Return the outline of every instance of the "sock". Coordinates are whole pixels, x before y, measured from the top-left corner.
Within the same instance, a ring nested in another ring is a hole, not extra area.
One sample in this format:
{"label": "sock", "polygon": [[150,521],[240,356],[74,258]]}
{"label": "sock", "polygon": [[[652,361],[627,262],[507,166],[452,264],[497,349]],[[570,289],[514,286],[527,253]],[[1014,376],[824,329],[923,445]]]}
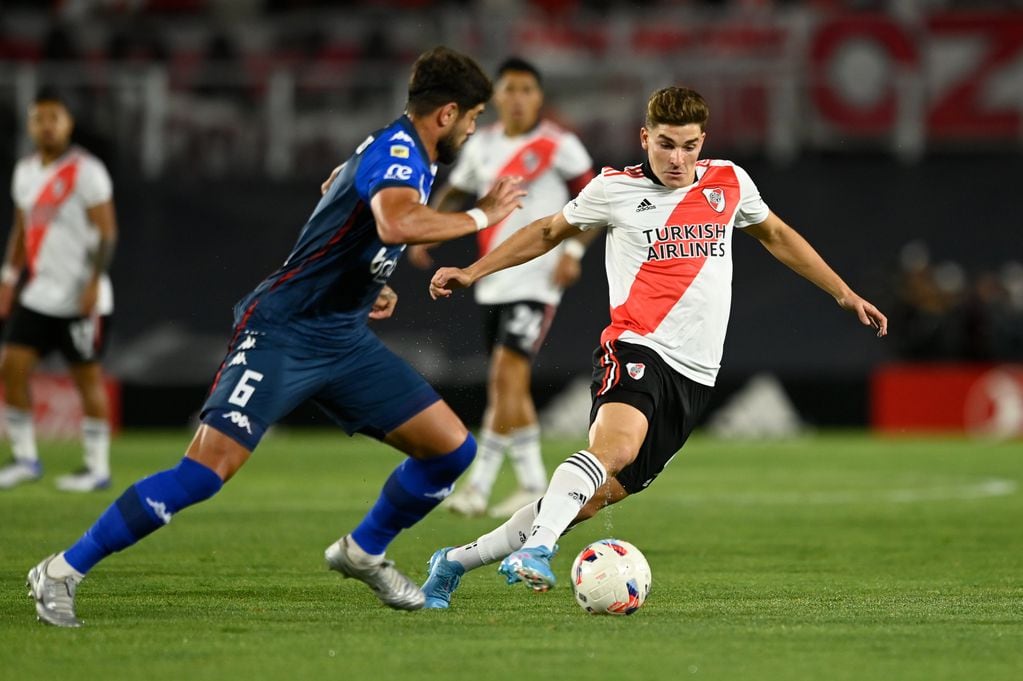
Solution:
{"label": "sock", "polygon": [[97,418],[85,417],[82,424],[82,435],[85,465],[91,473],[100,478],[106,478],[110,476],[109,457],[110,435],[110,426],[106,420]]}
{"label": "sock", "polygon": [[19,409],[6,405],[5,412],[5,418],[8,436],[10,440],[14,458],[19,461],[34,462],[38,460],[38,455],[34,430],[33,415],[31,411]]}
{"label": "sock", "polygon": [[541,546],[551,549],[560,535],[567,529],[580,510],[606,480],[606,471],[602,463],[591,453],[584,449],[570,456],[555,469],[543,499],[543,505],[533,524],[531,535],[523,544],[523,548],[533,548]]}
{"label": "sock", "polygon": [[514,431],[511,435],[509,455],[521,488],[533,492],[542,492],[546,487],[548,482],[541,454],[540,437],[540,429],[537,423]]}
{"label": "sock", "polygon": [[66,561],[63,551],[55,557],[49,564],[46,571],[49,577],[57,579],[63,579],[70,576],[78,580],[84,579],[84,575],[76,570]]}
{"label": "sock", "polygon": [[506,556],[521,547],[528,537],[543,500],[538,500],[525,506],[518,511],[506,522],[489,533],[482,536],[472,543],[451,549],[446,556],[447,560],[457,561],[468,571],[501,560]]}
{"label": "sock", "polygon": [[452,492],[455,481],[471,463],[476,451],[476,442],[472,435],[468,434],[465,441],[454,451],[442,456],[424,460],[408,458],[396,468],[385,483],[381,493],[373,508],[351,534],[352,540],[368,554],[375,555],[383,554],[389,544],[402,529],[407,529],[419,521]]}
{"label": "sock", "polygon": [[508,437],[487,429],[481,429],[478,453],[469,473],[468,485],[479,491],[483,497],[488,498],[502,464],[505,450],[508,446],[510,441]]}
{"label": "sock", "polygon": [[99,518],[93,525],[63,556],[69,565],[83,575],[105,557],[132,545],[169,522],[174,514],[187,507],[211,497],[221,489],[223,482],[213,470],[189,458],[183,458],[175,468],[156,473],[137,482],[126,490]]}

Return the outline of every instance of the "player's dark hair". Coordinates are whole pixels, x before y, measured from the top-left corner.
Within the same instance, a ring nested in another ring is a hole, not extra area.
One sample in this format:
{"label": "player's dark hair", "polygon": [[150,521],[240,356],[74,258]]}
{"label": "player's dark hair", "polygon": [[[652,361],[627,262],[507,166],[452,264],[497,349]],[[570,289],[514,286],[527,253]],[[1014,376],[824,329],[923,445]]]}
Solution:
{"label": "player's dark hair", "polygon": [[709,118],[709,107],[701,95],[692,89],[672,86],[657,90],[649,97],[646,118],[646,128],[661,124],[668,125],[677,125],[698,124],[704,131]]}
{"label": "player's dark hair", "polygon": [[409,84],[407,110],[413,116],[426,115],[440,107],[452,102],[457,104],[461,112],[465,112],[489,100],[492,94],[492,83],[480,67],[472,58],[443,46],[439,46],[421,54],[413,66]]}
{"label": "player's dark hair", "polygon": [[59,104],[70,111],[67,99],[55,88],[47,86],[39,89],[36,94],[33,100],[33,104],[38,104],[46,102]]}
{"label": "player's dark hair", "polygon": [[542,89],[542,78],[538,69],[531,63],[517,56],[512,56],[503,61],[498,67],[496,73],[496,78],[499,79],[509,72],[523,72],[531,74]]}

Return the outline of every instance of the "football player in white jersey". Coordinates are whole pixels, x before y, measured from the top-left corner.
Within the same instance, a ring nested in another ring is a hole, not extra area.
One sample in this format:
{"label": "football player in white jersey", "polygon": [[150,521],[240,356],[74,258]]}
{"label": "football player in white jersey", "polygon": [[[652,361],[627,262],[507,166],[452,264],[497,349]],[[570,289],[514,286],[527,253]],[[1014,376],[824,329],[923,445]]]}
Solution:
{"label": "football player in white jersey", "polygon": [[[487,278],[474,289],[484,317],[484,339],[491,354],[487,385],[487,400],[477,454],[467,480],[444,504],[452,511],[469,516],[484,514],[506,451],[511,460],[519,485],[512,495],[490,508],[490,516],[506,518],[542,494],[548,483],[541,453],[539,424],[530,389],[532,361],[549,328],[564,288],[578,280],[584,247],[599,233],[593,230],[552,249],[545,255]],[[505,60],[497,70],[493,99],[500,120],[476,133],[465,146],[437,203],[439,211],[458,210],[474,196],[484,196],[500,177],[522,176],[529,191],[520,210],[478,236],[480,255],[484,256],[518,230],[537,219],[558,210],[593,178],[592,161],[577,136],[541,116],[543,97],[541,74],[531,63],[515,57]],[[410,261],[425,269],[432,263],[427,246],[415,245],[409,247]]]}
{"label": "football player in white jersey", "polygon": [[111,181],[103,163],[83,149],[70,144],[74,120],[64,102],[55,93],[44,91],[37,97],[29,112],[28,131],[37,151],[16,164],[12,182],[14,219],[0,276],[0,318],[6,319],[0,362],[5,391],[5,420],[14,460],[0,469],[0,490],[37,479],[43,474],[36,446],[28,379],[41,358],[56,350],[68,361],[71,375],[82,400],[84,416],[82,431],[85,466],[77,472],[56,479],[59,490],[83,492],[106,488],[110,483],[109,452],[110,433],[108,407],[100,363],[107,341],[113,305],[112,289],[107,271],[114,252],[116,224]]}
{"label": "football player in white jersey", "polygon": [[774,257],[831,295],[841,308],[852,312],[881,337],[887,334],[887,319],[876,307],[855,293],[799,234],[768,209],[747,172],[727,161],[699,160],[709,113],[703,98],[692,90],[670,86],[652,94],[640,138],[647,157],[645,163],[620,170],[607,168],[559,212],[530,224],[489,254],[466,268],[442,268],[432,277],[431,295],[444,298],[488,275],[546,253],[561,241],[597,227],[607,227],[606,263],[612,318],[594,355],[593,398],[588,448],[573,454],[557,467],[541,500],[521,508],[503,525],[466,546],[441,548],[430,559],[430,576],[424,585],[427,607],[446,608],[463,572],[502,559],[499,570],[510,583],[522,582],[534,591],[545,591],[556,583],[550,564],[558,537],[572,525],[593,516],[600,509],[645,489],[681,448],[704,410],[719,367],[730,306],[732,233],[736,228],[756,238]]}

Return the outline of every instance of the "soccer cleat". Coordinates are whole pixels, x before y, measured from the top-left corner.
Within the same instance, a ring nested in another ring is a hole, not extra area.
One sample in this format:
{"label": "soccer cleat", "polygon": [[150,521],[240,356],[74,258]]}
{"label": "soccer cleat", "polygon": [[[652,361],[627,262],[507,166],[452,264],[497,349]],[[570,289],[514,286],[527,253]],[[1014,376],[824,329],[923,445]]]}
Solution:
{"label": "soccer cleat", "polygon": [[465,568],[456,561],[447,560],[446,556],[451,547],[446,547],[438,550],[434,553],[428,562],[429,577],[423,585],[422,589],[426,599],[423,607],[429,609],[445,609],[449,607],[452,594],[459,585],[461,577],[465,574]]}
{"label": "soccer cleat", "polygon": [[111,482],[109,475],[104,476],[93,473],[87,468],[82,468],[70,474],[58,477],[56,481],[56,486],[58,490],[68,492],[89,492],[102,490],[108,488]]}
{"label": "soccer cleat", "polygon": [[28,595],[34,598],[38,619],[53,626],[74,628],[81,627],[83,623],[76,616],[74,610],[74,599],[79,580],[72,576],[59,579],[50,577],[46,570],[57,554],[53,554],[30,570],[27,577]]}
{"label": "soccer cleat", "polygon": [[537,592],[546,592],[556,584],[556,578],[550,566],[550,561],[554,554],[551,550],[544,546],[529,548],[524,548],[510,554],[502,562],[499,567],[498,572],[506,577],[509,585],[522,581],[529,588]]}
{"label": "soccer cleat", "polygon": [[352,560],[349,537],[345,536],[340,540],[330,545],[324,553],[329,568],[338,572],[347,578],[354,578],[368,585],[385,605],[395,609],[406,610],[415,610],[423,607],[425,596],[416,584],[394,567],[394,561],[382,560],[371,565],[361,565]]}
{"label": "soccer cleat", "polygon": [[463,491],[457,491],[442,502],[443,506],[452,512],[467,517],[478,517],[483,515],[486,511],[488,499],[484,496],[475,488],[471,486],[467,486]]}
{"label": "soccer cleat", "polygon": [[0,469],[0,489],[9,489],[23,483],[35,481],[42,477],[42,468],[41,463],[37,460],[33,461],[13,459],[10,463]]}
{"label": "soccer cleat", "polygon": [[543,495],[544,490],[532,491],[520,488],[505,499],[495,505],[489,510],[488,515],[493,518],[502,519],[510,518],[514,514],[523,507],[534,502]]}

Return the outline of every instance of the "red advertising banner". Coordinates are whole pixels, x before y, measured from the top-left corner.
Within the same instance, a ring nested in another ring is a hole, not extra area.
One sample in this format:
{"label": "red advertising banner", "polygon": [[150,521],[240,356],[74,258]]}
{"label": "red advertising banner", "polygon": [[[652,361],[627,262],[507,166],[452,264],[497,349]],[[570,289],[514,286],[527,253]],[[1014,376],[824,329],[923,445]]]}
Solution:
{"label": "red advertising banner", "polygon": [[[81,424],[83,416],[81,401],[73,382],[68,375],[37,373],[32,376],[30,387],[32,398],[36,434],[39,439],[60,440],[71,440],[80,438]],[[116,433],[121,427],[121,391],[119,381],[106,376],[105,384],[110,412],[111,429]],[[0,418],[0,431],[6,437],[4,420]],[[3,408],[3,392],[0,386],[0,409]]]}

